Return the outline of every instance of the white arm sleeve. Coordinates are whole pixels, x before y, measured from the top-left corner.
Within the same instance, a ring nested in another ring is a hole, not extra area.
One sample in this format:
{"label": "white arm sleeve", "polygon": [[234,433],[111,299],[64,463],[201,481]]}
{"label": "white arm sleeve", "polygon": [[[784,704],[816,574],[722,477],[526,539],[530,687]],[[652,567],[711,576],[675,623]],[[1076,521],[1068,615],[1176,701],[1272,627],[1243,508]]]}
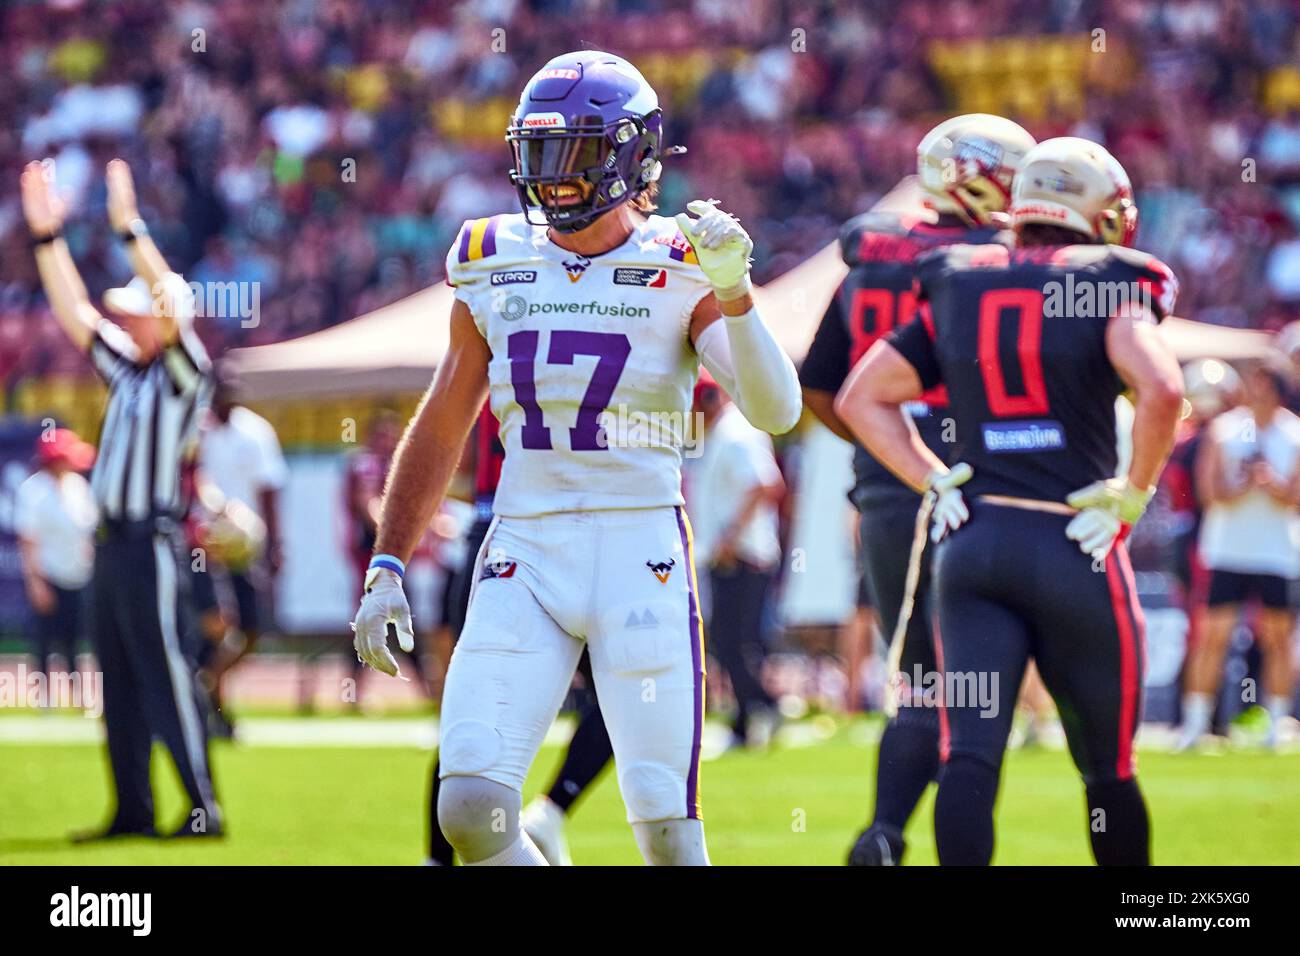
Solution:
{"label": "white arm sleeve", "polygon": [[695,346],[702,363],[754,427],[773,434],[782,434],[796,426],[802,411],[801,390],[793,363],[772,336],[754,308],[739,316],[724,316],[704,329],[696,339]]}

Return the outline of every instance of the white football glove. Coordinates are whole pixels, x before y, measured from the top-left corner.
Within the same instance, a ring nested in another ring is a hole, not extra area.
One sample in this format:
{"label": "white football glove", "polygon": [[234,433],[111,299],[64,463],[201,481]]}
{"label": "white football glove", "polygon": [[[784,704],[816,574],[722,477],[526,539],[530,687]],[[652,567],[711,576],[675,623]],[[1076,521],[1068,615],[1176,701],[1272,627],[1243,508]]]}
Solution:
{"label": "white football glove", "polygon": [[1117,477],[1108,480],[1095,482],[1067,496],[1067,503],[1080,511],[1066,527],[1067,537],[1077,542],[1081,551],[1097,560],[1104,560],[1117,539],[1122,539],[1142,515],[1155,492],[1154,488],[1143,490],[1134,486],[1127,477]]}
{"label": "white football glove", "polygon": [[969,464],[962,462],[945,471],[934,470],[926,480],[927,492],[933,496],[931,540],[937,543],[948,533],[957,529],[969,519],[969,510],[958,487],[971,479],[974,471]]}
{"label": "white football glove", "polygon": [[363,598],[352,626],[355,633],[354,646],[359,660],[376,670],[395,677],[401,677],[399,667],[387,644],[387,624],[394,623],[401,649],[409,654],[414,648],[414,637],[410,609],[402,585],[402,579],[392,570],[385,568],[370,568],[366,575]]}
{"label": "white football glove", "polygon": [[687,210],[699,218],[693,219],[685,212],[675,216],[679,228],[692,246],[701,268],[713,286],[719,301],[728,301],[740,298],[751,291],[749,278],[750,258],[754,243],[736,218],[716,207],[717,200],[696,200],[688,203]]}

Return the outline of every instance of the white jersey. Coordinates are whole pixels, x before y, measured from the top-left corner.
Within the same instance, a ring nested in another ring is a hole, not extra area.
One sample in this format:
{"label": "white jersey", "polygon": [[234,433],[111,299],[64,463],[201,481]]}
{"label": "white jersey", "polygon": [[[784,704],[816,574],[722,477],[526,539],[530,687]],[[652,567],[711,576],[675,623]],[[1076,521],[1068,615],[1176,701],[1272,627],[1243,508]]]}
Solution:
{"label": "white jersey", "polygon": [[699,361],[689,338],[690,315],[711,287],[673,219],[649,215],[618,248],[588,259],[552,243],[544,225],[532,225],[520,213],[466,221],[447,257],[447,280],[470,309],[490,351],[490,406],[498,420],[505,458],[493,510],[503,517],[528,517],[561,512],[681,506],[681,461]]}
{"label": "white jersey", "polygon": [[[1232,502],[1212,504],[1205,512],[1200,533],[1200,552],[1205,566],[1213,570],[1269,574],[1289,578],[1300,577],[1300,513],[1276,501],[1263,490],[1256,487]],[[1256,428],[1251,412],[1242,406],[1222,414],[1209,425],[1211,437],[1218,442],[1225,472],[1231,479],[1245,469],[1250,461],[1263,458],[1284,481],[1294,474],[1300,459],[1300,418],[1285,409],[1279,409],[1266,427]]]}

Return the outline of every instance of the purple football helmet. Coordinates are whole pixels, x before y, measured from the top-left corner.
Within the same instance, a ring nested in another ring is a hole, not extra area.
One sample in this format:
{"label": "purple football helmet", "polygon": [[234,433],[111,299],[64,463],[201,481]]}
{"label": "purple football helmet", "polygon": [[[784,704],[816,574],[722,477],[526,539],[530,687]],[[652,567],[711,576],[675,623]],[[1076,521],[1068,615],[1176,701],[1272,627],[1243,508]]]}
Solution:
{"label": "purple football helmet", "polygon": [[[638,195],[659,177],[662,116],[656,93],[633,65],[620,57],[597,51],[578,51],[554,58],[528,82],[507,132],[516,165],[509,174],[529,222],[567,232],[583,228],[599,216]],[[535,223],[530,214],[535,209],[541,210],[546,223]],[[579,180],[590,184],[585,192],[574,183]],[[552,187],[544,199],[538,187]]]}

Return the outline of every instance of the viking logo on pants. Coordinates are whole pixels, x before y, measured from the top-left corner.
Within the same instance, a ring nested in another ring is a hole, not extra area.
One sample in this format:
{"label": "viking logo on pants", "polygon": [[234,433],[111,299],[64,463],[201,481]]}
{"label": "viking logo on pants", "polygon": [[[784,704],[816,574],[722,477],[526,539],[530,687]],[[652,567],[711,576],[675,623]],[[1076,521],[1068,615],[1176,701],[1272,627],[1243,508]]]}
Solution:
{"label": "viking logo on pants", "polygon": [[675,559],[671,558],[666,562],[661,562],[647,561],[646,565],[654,574],[658,581],[662,584],[666,584],[675,565]]}

